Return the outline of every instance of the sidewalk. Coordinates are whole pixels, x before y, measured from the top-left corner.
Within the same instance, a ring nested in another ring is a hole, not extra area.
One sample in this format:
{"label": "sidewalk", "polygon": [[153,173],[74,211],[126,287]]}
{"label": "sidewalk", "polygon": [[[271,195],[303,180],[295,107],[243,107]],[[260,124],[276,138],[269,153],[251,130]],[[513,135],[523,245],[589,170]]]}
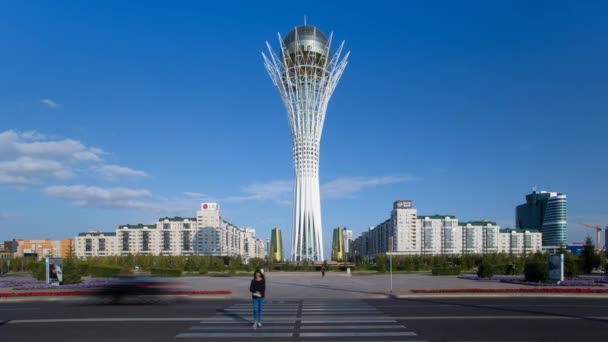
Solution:
{"label": "sidewalk", "polygon": [[[541,296],[579,296],[583,295],[608,296],[608,287],[560,287],[555,290],[551,287],[540,287],[494,282],[478,281],[463,279],[453,276],[434,276],[423,274],[399,274],[393,276],[393,291],[390,293],[390,274],[358,276],[348,276],[344,273],[327,272],[324,279],[319,272],[266,272],[267,299],[296,300],[314,298],[318,299],[387,298],[403,298],[435,296],[520,296],[524,295]],[[198,277],[165,278],[169,280],[178,282],[179,286],[173,294],[190,295],[220,293],[224,298],[246,300],[250,299],[249,287],[251,278],[246,276],[224,277],[212,277],[200,276]],[[39,291],[50,292],[49,296],[56,296],[66,289],[58,288]],[[24,291],[7,288],[0,288],[0,293],[24,293]],[[73,291],[82,291],[82,289],[73,289]]]}

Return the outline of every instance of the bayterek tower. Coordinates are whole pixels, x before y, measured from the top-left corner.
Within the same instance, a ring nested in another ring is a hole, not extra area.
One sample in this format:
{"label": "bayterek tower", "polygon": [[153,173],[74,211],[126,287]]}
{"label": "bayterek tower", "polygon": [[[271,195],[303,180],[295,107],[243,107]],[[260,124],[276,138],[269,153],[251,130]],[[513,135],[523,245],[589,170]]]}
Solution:
{"label": "bayterek tower", "polygon": [[279,33],[280,53],[275,53],[267,41],[269,56],[263,55],[265,66],[284,103],[293,143],[293,153],[295,170],[292,244],[291,255],[292,261],[324,261],[319,182],[319,148],[327,107],[332,94],[346,66],[349,52],[342,57],[343,41],[335,51],[331,51],[332,34],[327,38],[317,27],[306,25],[296,27],[282,40]]}

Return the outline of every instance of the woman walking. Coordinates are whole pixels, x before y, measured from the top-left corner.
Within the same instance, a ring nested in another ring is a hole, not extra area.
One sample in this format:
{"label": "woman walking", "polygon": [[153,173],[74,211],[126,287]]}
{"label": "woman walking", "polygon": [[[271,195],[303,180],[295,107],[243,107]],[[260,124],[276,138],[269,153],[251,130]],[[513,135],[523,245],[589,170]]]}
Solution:
{"label": "woman walking", "polygon": [[252,293],[253,307],[253,314],[254,320],[253,329],[255,330],[262,327],[262,322],[261,324],[262,316],[262,311],[265,295],[265,281],[264,276],[260,270],[256,270],[254,274],[254,279],[252,279],[250,286],[250,292]]}

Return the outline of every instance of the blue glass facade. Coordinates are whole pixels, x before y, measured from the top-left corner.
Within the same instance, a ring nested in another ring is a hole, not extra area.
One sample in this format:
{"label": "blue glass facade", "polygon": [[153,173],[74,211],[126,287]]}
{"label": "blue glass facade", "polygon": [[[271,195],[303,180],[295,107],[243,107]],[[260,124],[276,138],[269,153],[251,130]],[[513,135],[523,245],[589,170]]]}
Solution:
{"label": "blue glass facade", "polygon": [[549,192],[533,192],[526,196],[526,203],[516,207],[516,228],[521,229],[539,230],[543,233],[542,240],[543,247],[553,247],[566,246],[567,234],[567,197],[561,193]]}

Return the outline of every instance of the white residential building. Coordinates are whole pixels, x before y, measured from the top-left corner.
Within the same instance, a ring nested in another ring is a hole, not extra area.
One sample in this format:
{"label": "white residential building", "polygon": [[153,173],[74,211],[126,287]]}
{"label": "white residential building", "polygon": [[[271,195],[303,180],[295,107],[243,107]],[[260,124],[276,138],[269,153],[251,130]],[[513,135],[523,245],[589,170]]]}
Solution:
{"label": "white residential building", "polygon": [[393,237],[393,243],[392,250],[408,253],[413,253],[419,250],[421,246],[421,235],[419,231],[417,216],[417,210],[412,207],[412,201],[406,200],[402,200],[393,202],[393,209],[391,212],[391,218],[387,221],[389,233],[389,235]]}
{"label": "white residential building", "polygon": [[76,256],[82,258],[116,255],[118,254],[116,232],[87,232],[85,233],[81,233],[74,239],[75,245],[74,249]]}
{"label": "white residential building", "polygon": [[161,254],[162,249],[156,224],[141,224],[133,225],[129,224],[119,226],[116,231],[118,255],[141,254],[147,254],[156,255]]}
{"label": "white residential building", "polygon": [[264,259],[267,257],[267,250],[266,245],[264,241],[260,239],[255,239],[255,258]]}
{"label": "white residential building", "polygon": [[174,217],[172,218],[166,217],[161,219],[156,223],[157,241],[159,242],[160,254],[165,255],[192,255],[196,253],[197,223],[196,218],[190,218]]}
{"label": "white residential building", "polygon": [[114,233],[101,233],[105,239],[109,238],[109,234],[113,234],[112,249],[97,252],[98,237],[91,233],[81,233],[77,238],[76,256],[81,257],[104,255],[120,255],[139,254],[162,255],[193,255],[232,256],[241,255],[245,263],[251,258],[265,258],[266,254],[263,241],[255,238],[255,229],[250,228],[242,229],[235,226],[222,219],[218,205],[214,203],[203,203],[195,218],[169,217],[160,218],[155,224],[120,225]]}
{"label": "white residential building", "polygon": [[379,225],[370,228],[359,237],[353,241],[353,254],[362,256],[368,259],[372,258],[377,254],[385,253],[390,251],[389,244],[392,240],[392,251],[398,255],[448,255],[471,254],[486,254],[503,252],[516,254],[531,253],[542,250],[542,234],[538,232],[524,231],[515,231],[501,232],[499,225],[490,221],[475,221],[459,223],[458,219],[451,215],[437,215],[429,216],[417,215],[417,211],[412,206],[412,201],[396,201],[393,205],[393,210],[389,219]]}
{"label": "white residential building", "polygon": [[464,222],[460,224],[461,231],[460,232],[462,240],[461,247],[462,254],[488,254],[500,252],[499,245],[500,240],[499,237],[500,227],[495,222],[487,221],[473,221],[469,222]]}
{"label": "white residential building", "polygon": [[518,254],[529,254],[542,251],[542,233],[537,231],[506,229],[499,233],[499,252],[503,253]]}
{"label": "white residential building", "polygon": [[432,255],[439,254],[457,254],[462,248],[461,231],[458,226],[458,220],[452,216],[434,215],[436,216],[418,216],[418,226],[420,227],[421,245],[420,250],[422,254],[428,254]]}
{"label": "white residential building", "polygon": [[235,254],[239,253],[233,249],[234,241],[234,231],[238,228],[223,220],[220,213],[219,206],[215,203],[202,203],[199,211],[197,211],[197,218],[198,236],[197,243],[199,254],[222,256]]}

